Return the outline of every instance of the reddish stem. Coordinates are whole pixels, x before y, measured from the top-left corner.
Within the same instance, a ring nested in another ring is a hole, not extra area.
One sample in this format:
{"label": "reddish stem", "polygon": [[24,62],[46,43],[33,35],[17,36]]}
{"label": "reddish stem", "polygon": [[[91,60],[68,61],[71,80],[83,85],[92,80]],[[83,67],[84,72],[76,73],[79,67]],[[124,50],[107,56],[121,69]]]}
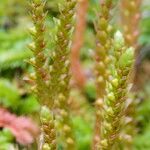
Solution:
{"label": "reddish stem", "polygon": [[86,27],[86,17],[88,6],[88,0],[83,0],[79,1],[77,9],[77,16],[75,30],[74,38],[72,46],[71,57],[71,68],[73,76],[75,80],[76,84],[79,88],[83,89],[86,82],[86,76],[81,65],[80,58],[80,51],[83,45],[84,41],[84,34]]}

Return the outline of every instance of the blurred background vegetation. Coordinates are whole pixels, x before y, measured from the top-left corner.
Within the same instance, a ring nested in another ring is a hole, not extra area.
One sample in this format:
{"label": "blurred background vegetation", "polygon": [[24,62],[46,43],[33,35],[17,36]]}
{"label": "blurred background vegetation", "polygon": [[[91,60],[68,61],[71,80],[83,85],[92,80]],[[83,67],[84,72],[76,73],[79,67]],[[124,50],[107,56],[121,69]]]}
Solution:
{"label": "blurred background vegetation", "polygon": [[[28,4],[28,0],[1,0],[0,5],[0,107],[6,108],[12,113],[16,114],[17,116],[21,116],[21,115],[33,118],[33,114],[35,116],[34,118],[35,122],[38,122],[37,112],[39,111],[39,104],[35,97],[30,90],[28,86],[23,80],[25,75],[32,71],[32,67],[28,65],[25,61],[29,59],[33,55],[27,47],[27,45],[31,39],[30,38],[27,28],[31,26],[32,20],[31,22]],[[78,148],[80,150],[89,150],[92,139],[94,119],[92,116],[94,110],[93,103],[95,99],[95,89],[92,77],[90,78],[86,84],[86,87],[84,93],[81,93],[78,89],[74,88],[71,93],[72,97],[72,109],[75,116],[73,119]],[[140,130],[134,141],[135,150],[150,150],[150,121],[150,88],[149,84],[143,85],[140,94],[142,101],[138,109],[137,118],[139,122]],[[88,12],[87,17],[87,27],[85,35],[85,39],[83,48],[81,50],[81,57],[82,63],[84,67],[87,72],[92,69],[93,64],[92,59],[92,55],[94,48],[95,41],[94,36],[94,27],[93,23],[96,17],[95,12],[99,5],[99,0],[90,0]],[[142,11],[142,16],[140,25],[141,35],[140,33],[139,43],[142,45],[146,45],[150,44],[150,0],[143,0]],[[54,18],[59,15],[58,8],[58,3],[63,3],[63,0],[47,0],[46,8],[48,11],[47,22],[47,26],[49,30],[47,35],[49,39],[48,44],[49,48],[53,46],[50,39],[53,33],[55,33]],[[34,145],[30,146],[21,146],[15,139],[11,133],[4,128],[0,129],[0,150],[7,150],[10,145],[19,149],[36,149]],[[141,51],[142,55],[146,58],[150,59],[150,46],[148,51]],[[116,16],[118,15],[118,11],[116,11]],[[117,21],[114,16],[114,22]],[[149,78],[150,73],[147,73]]]}

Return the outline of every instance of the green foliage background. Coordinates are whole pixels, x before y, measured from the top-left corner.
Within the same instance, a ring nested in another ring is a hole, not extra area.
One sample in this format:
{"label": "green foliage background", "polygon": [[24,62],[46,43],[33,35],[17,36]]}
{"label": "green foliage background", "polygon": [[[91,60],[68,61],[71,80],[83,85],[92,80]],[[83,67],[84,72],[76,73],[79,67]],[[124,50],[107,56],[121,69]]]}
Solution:
{"label": "green foliage background", "polygon": [[[7,108],[18,115],[26,115],[31,116],[36,113],[37,113],[39,109],[39,105],[35,97],[31,93],[28,86],[23,82],[23,77],[33,69],[23,61],[30,58],[32,54],[27,47],[27,43],[29,43],[30,39],[27,29],[31,24],[31,22],[28,7],[28,0],[1,0],[0,3],[0,105]],[[85,111],[90,117],[87,119],[83,119],[83,116],[77,116],[73,118],[75,133],[79,150],[86,150],[90,149],[90,147],[92,136],[92,129],[93,125],[90,119],[93,113],[93,105],[91,104],[95,97],[95,88],[93,85],[93,81],[90,80],[86,86],[86,94],[88,99],[90,103],[84,104],[87,109]],[[138,109],[138,114],[137,118],[140,123],[140,134],[135,138],[134,145],[135,150],[150,150],[150,141],[149,143],[150,135],[150,99],[147,97]],[[85,42],[84,46],[81,51],[81,57],[83,64],[85,68],[91,68],[92,64],[91,52],[94,48],[94,30],[93,23],[95,19],[96,15],[95,11],[98,9],[99,4],[99,0],[90,0],[88,15],[87,14],[88,25],[85,36]],[[142,17],[140,27],[141,31],[141,35],[139,40],[140,44],[150,44],[150,0],[144,0],[142,8]],[[47,19],[47,24],[46,24],[49,29],[48,35],[49,40],[53,33],[54,34],[56,29],[54,28],[53,17],[58,17],[58,3],[63,3],[63,0],[47,0],[46,8],[49,12]],[[8,130],[4,129],[5,130],[0,131],[0,149],[3,150],[7,149],[11,144],[14,144],[14,138]],[[53,47],[52,43],[48,40],[48,47]],[[146,88],[149,94],[150,89]],[[117,14],[117,10],[115,13]]]}

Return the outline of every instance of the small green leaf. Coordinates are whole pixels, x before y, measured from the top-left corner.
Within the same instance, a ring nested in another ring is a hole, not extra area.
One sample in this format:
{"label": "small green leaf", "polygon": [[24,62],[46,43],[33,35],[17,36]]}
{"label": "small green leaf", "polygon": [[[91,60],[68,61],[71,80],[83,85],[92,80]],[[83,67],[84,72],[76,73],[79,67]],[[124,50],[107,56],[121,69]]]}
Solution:
{"label": "small green leaf", "polygon": [[127,49],[121,56],[118,63],[119,67],[123,69],[129,66],[133,63],[134,55],[134,48],[131,47]]}

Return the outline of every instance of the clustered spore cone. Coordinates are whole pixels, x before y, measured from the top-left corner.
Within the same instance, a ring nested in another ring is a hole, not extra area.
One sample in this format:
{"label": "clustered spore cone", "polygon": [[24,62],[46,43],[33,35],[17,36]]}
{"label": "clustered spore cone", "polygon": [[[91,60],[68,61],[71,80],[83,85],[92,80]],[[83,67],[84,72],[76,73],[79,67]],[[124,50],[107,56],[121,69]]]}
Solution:
{"label": "clustered spore cone", "polygon": [[111,14],[110,14],[112,7],[112,0],[106,0],[102,2],[101,3],[101,8],[96,25],[96,34],[97,32],[96,39],[96,62],[95,68],[96,76],[96,84],[97,90],[96,109],[96,117],[95,128],[95,132],[93,144],[93,149],[95,149],[96,148],[98,143],[99,143],[99,140],[101,128],[101,112],[103,105],[103,100],[106,90],[105,92],[106,86],[106,81],[108,80],[109,72],[108,68],[110,61],[110,57],[108,56],[111,46],[111,38],[110,34],[111,32],[111,28],[109,24],[110,22],[110,18]]}
{"label": "clustered spore cone", "polygon": [[35,1],[37,0],[33,0],[31,4],[31,8],[32,12],[31,15],[34,25],[33,27],[29,29],[29,31],[33,38],[33,41],[30,45],[29,43],[29,48],[32,50],[34,57],[30,59],[29,63],[34,67],[35,71],[35,75],[33,74],[30,75],[31,80],[33,80],[35,81],[35,85],[33,88],[35,91],[39,100],[42,104],[49,105],[51,102],[48,95],[48,90],[46,82],[48,79],[47,75],[47,71],[45,67],[46,59],[45,54],[46,44],[44,36],[45,36],[45,29],[46,31],[45,23],[46,13],[44,13],[44,10],[45,2],[41,0]]}
{"label": "clustered spore cone", "polygon": [[124,45],[123,38],[122,38],[120,33],[115,34],[114,43],[114,61],[112,69],[116,71],[114,72],[112,71],[109,81],[107,83],[107,92],[105,97],[103,114],[102,133],[102,139],[100,144],[100,148],[104,150],[109,150],[115,148],[115,146],[118,147],[118,145],[116,145],[119,140],[120,136],[120,132],[122,124],[122,118],[124,117],[125,113],[125,102],[127,98],[128,89],[126,88],[128,87],[127,82],[129,73],[131,69],[131,67],[133,63],[133,58],[134,52],[133,48],[125,48]]}
{"label": "clustered spore cone", "polygon": [[73,136],[70,118],[70,113],[68,108],[68,104],[70,89],[69,85],[70,83],[70,72],[69,74],[70,68],[70,61],[71,35],[73,26],[72,24],[74,13],[74,8],[76,3],[75,0],[65,0],[64,4],[60,10],[60,14],[58,26],[58,31],[55,42],[56,43],[56,47],[52,54],[53,63],[51,66],[50,75],[51,83],[50,81],[51,96],[54,101],[54,107],[59,109],[59,113],[60,114],[55,117],[60,121],[58,121],[59,126],[58,130],[60,129],[62,130],[60,134],[62,139],[63,142],[64,140],[63,146],[66,150],[70,150],[74,149],[74,141],[75,143]]}
{"label": "clustered spore cone", "polygon": [[[45,66],[46,62],[45,50],[46,48],[45,35],[46,30],[45,23],[46,13],[44,13],[45,1],[39,0],[33,0],[31,3],[31,15],[33,22],[34,26],[33,27],[29,29],[30,34],[32,35],[33,41],[30,45],[29,43],[29,48],[32,50],[34,57],[30,59],[29,63],[34,67],[35,73],[30,75],[30,79],[33,83],[34,85],[32,88],[36,94],[40,103],[42,106],[45,105],[49,107],[46,109],[51,109],[52,111],[53,103],[53,102],[49,94],[49,89],[48,85],[49,81],[48,70]],[[42,148],[44,150],[55,150],[56,148],[56,134],[55,130],[54,117],[53,113],[47,113],[48,117],[48,119],[46,119],[41,116],[41,122],[42,130],[44,137],[44,142]],[[41,107],[42,111],[41,109],[42,113],[43,107]]]}
{"label": "clustered spore cone", "polygon": [[[47,57],[45,55],[46,44],[45,39],[45,27],[44,23],[46,15],[44,11],[45,2],[41,0],[33,0],[31,4],[32,10],[32,19],[35,26],[29,30],[33,38],[33,42],[29,46],[35,57],[29,61],[33,66],[35,70],[35,75],[29,75],[35,86],[34,88],[38,98],[42,106],[40,120],[41,118],[42,129],[44,136],[44,143],[42,149],[47,150],[51,149],[53,150],[57,149],[56,144],[56,133],[55,129],[57,128],[57,132],[60,138],[60,145],[66,150],[75,150],[75,141],[72,130],[72,126],[68,104],[70,89],[70,59],[71,39],[71,35],[73,26],[72,22],[74,14],[75,0],[65,0],[63,7],[60,10],[60,18],[58,22],[58,30],[55,41],[55,48],[51,55],[52,61],[51,66],[46,66]],[[95,66],[97,90],[96,111],[96,131],[94,144],[93,149],[109,150],[115,148],[116,144],[120,137],[120,131],[122,124],[122,117],[124,116],[125,102],[128,90],[127,87],[127,79],[133,60],[133,48],[126,48],[123,40],[119,33],[115,34],[114,41],[111,35],[110,18],[110,14],[112,7],[112,0],[104,0],[101,4],[101,9],[96,27],[97,36],[96,34],[96,64]],[[114,61],[110,64],[111,59]]]}
{"label": "clustered spore cone", "polygon": [[57,149],[56,140],[55,122],[54,116],[53,112],[49,110],[46,106],[43,106],[41,109],[40,119],[42,123],[42,129],[43,133],[47,133],[43,135],[44,137],[44,142],[42,146],[42,150],[55,150]]}

